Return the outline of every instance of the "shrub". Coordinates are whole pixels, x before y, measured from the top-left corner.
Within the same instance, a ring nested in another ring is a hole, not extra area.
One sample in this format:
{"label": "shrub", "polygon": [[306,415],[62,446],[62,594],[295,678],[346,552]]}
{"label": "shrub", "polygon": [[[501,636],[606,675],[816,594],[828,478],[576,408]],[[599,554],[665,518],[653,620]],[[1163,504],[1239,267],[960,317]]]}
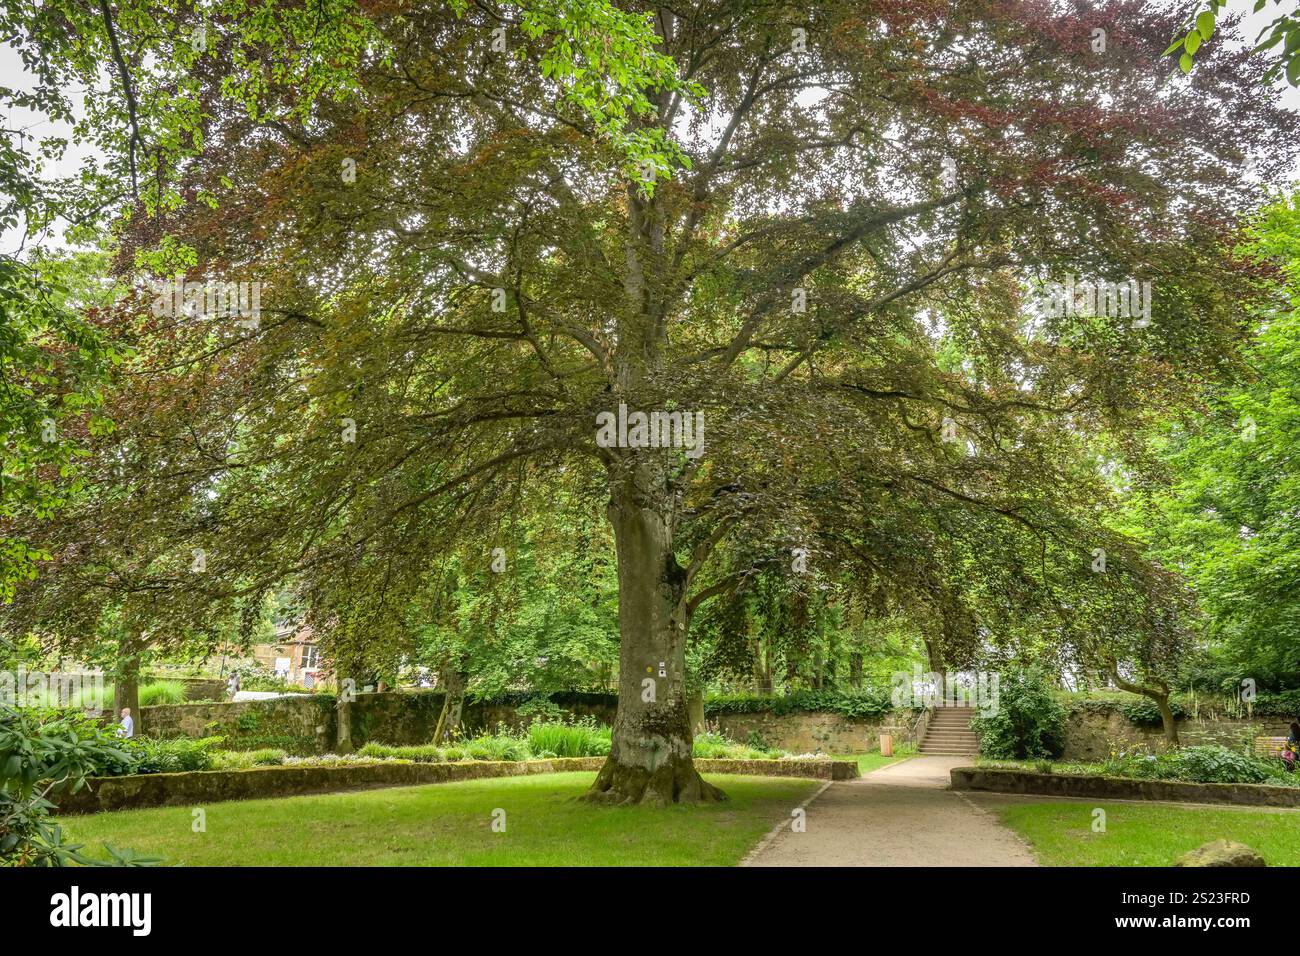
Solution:
{"label": "shrub", "polygon": [[606,756],[610,753],[613,729],[599,725],[589,718],[575,723],[547,722],[534,722],[527,731],[528,748],[535,757],[577,757]]}
{"label": "shrub", "polygon": [[1285,717],[1295,720],[1300,713],[1300,690],[1291,690],[1282,692],[1260,692],[1253,703],[1253,714],[1261,716],[1278,716]]}
{"label": "shrub", "polygon": [[1284,767],[1281,761],[1272,761],[1236,752],[1225,747],[1208,745],[1187,747],[1158,755],[1135,753],[1121,754],[1110,759],[1102,766],[1102,772],[1111,775],[1145,779],[1172,780],[1207,783],[1263,783],[1293,785],[1300,784]]}
{"label": "shrub", "polygon": [[432,744],[411,746],[393,746],[375,743],[368,743],[357,751],[357,755],[377,759],[401,759],[415,762],[430,763],[442,762],[446,758],[442,749]]}
{"label": "shrub", "polygon": [[289,767],[326,767],[368,764],[373,764],[377,758],[364,756],[358,754],[329,754],[305,756],[289,756],[285,758],[283,765]]}
{"label": "shrub", "polygon": [[221,737],[157,739],[142,737],[123,742],[127,751],[133,758],[134,766],[126,772],[144,774],[198,771],[211,769],[214,762],[212,752],[223,742]]}
{"label": "shrub", "polygon": [[551,723],[563,722],[565,718],[565,712],[560,706],[546,697],[537,696],[528,699],[516,708],[516,715],[521,718],[530,719],[535,722],[540,721]]}
{"label": "shrub", "polygon": [[[101,865],[98,861],[81,856],[82,845],[64,843],[62,829],[48,819],[54,805],[45,797],[80,790],[88,777],[104,772],[105,768],[129,765],[130,758],[114,735],[78,711],[0,707],[0,866],[34,866]],[[145,865],[156,861],[108,846],[112,865]]]}
{"label": "shrub", "polygon": [[767,759],[776,759],[785,755],[782,751],[771,749],[753,747],[740,744],[715,731],[711,731],[695,736],[693,743],[693,757],[704,759],[742,759],[746,760]]}
{"label": "shrub", "polygon": [[970,725],[979,734],[981,755],[997,759],[1051,759],[1059,757],[1064,750],[1066,714],[1040,671],[1032,670],[1000,675],[999,683],[999,706],[996,712],[988,716],[976,716]]}
{"label": "shrub", "polygon": [[[1120,712],[1133,724],[1141,726],[1158,726],[1162,724],[1162,719],[1156,702],[1148,697],[1140,697],[1133,700],[1126,700],[1119,705]],[[1188,715],[1183,701],[1176,696],[1171,696],[1169,704],[1175,718],[1180,719]]]}
{"label": "shrub", "polygon": [[465,753],[470,759],[489,761],[519,761],[528,759],[531,755],[527,743],[524,739],[504,733],[491,735],[482,735],[463,742]]}
{"label": "shrub", "polygon": [[874,688],[865,688],[857,691],[816,690],[800,690],[781,696],[759,695],[718,695],[707,698],[704,703],[706,717],[725,714],[770,712],[777,715],[801,712],[828,712],[852,719],[881,716],[894,710],[891,691]]}
{"label": "shrub", "polygon": [[212,770],[235,770],[248,769],[253,767],[282,765],[288,756],[283,750],[267,748],[253,751],[212,751]]}

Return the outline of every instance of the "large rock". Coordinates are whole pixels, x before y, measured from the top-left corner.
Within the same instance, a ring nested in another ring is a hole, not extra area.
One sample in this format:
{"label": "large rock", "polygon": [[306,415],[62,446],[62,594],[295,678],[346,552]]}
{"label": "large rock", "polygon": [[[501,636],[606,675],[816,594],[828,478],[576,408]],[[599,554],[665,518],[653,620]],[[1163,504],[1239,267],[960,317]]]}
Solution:
{"label": "large rock", "polygon": [[1175,865],[1182,867],[1259,867],[1268,865],[1261,856],[1249,847],[1239,843],[1221,839],[1206,844],[1179,857]]}

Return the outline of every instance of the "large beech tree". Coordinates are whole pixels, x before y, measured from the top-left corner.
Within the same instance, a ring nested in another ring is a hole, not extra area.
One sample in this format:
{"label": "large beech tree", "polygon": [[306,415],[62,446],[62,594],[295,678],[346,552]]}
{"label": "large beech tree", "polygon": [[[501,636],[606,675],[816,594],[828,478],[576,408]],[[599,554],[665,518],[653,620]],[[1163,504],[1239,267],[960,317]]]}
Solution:
{"label": "large beech tree", "polygon": [[[393,54],[363,63],[350,99],[315,101],[301,126],[208,101],[202,151],[178,171],[181,205],[124,229],[120,270],[174,266],[157,249],[193,249],[189,277],[264,282],[259,327],[151,316],[148,295],[122,303],[120,321],[140,348],[114,445],[139,449],[148,466],[106,520],[127,524],[141,509],[201,515],[172,546],[206,553],[206,573],[186,579],[194,593],[224,599],[297,575],[344,668],[409,641],[409,608],[449,552],[485,566],[512,546],[510,515],[545,516],[554,491],[604,502],[619,564],[620,694],[611,754],[590,792],[596,801],[704,801],[722,796],[693,769],[684,664],[691,619],[706,601],[730,597],[762,573],[831,574],[926,609],[952,662],[1020,613],[1052,614],[1061,627],[1098,594],[1141,602],[1125,623],[1171,635],[1175,584],[1102,522],[1109,493],[1091,441],[1104,428],[1117,435],[1228,366],[1255,290],[1253,267],[1229,255],[1238,214],[1257,200],[1239,170],[1249,156],[1280,170],[1296,133],[1242,58],[1214,49],[1190,78],[1172,77],[1161,55],[1180,18],[1136,3],[1060,6],[1036,2],[829,2],[795,6],[777,3],[623,4],[646,15],[683,82],[648,86],[644,109],[616,128],[553,79],[548,35],[519,29],[508,8],[375,8],[370,17]],[[1152,283],[1152,319],[1030,312],[1026,288],[1069,278]],[[703,413],[705,448],[603,446],[595,441],[597,416],[619,410]]]}

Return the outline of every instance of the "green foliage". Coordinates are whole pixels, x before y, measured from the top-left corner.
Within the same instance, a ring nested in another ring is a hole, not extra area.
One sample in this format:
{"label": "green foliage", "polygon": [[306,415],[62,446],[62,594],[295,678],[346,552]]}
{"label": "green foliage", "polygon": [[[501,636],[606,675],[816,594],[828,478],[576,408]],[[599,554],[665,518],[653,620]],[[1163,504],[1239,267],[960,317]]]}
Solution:
{"label": "green foliage", "polygon": [[[54,805],[47,797],[79,790],[91,776],[128,766],[131,758],[113,735],[79,712],[25,709],[0,706],[0,866],[32,866],[103,865],[81,854],[82,845],[65,842],[61,827],[48,821]],[[110,864],[145,865],[156,861],[109,847]]]}
{"label": "green foliage", "polygon": [[239,668],[240,682],[240,690],[264,692],[289,693],[310,693],[310,690],[299,685],[295,685],[276,675],[272,669],[260,664],[244,664]]}
{"label": "green foliage", "polygon": [[283,765],[288,756],[285,751],[272,748],[266,748],[257,750],[243,751],[216,750],[211,752],[211,770],[232,770],[249,769],[254,767]]}
{"label": "green foliage", "polygon": [[548,698],[542,696],[530,697],[530,698],[516,708],[516,715],[521,718],[553,723],[564,721],[565,713],[561,707]]}
{"label": "green foliage", "polygon": [[[1148,697],[1139,697],[1122,702],[1119,706],[1120,712],[1132,723],[1139,726],[1160,726],[1163,722],[1159,709],[1155,701]],[[1170,709],[1176,719],[1181,719],[1186,717],[1188,713],[1183,701],[1175,696],[1171,696],[1169,700]]]}
{"label": "green foliage", "polygon": [[529,759],[531,755],[526,740],[500,729],[496,734],[480,735],[462,742],[465,753],[470,759],[488,761],[519,761]]}
{"label": "green foliage", "polygon": [[780,696],[755,695],[751,694],[709,696],[704,700],[705,716],[744,713],[770,713],[780,715],[803,712],[819,712],[834,713],[847,718],[857,719],[881,716],[894,710],[890,691],[882,689],[870,688],[857,691],[803,690]]}
{"label": "green foliage", "polygon": [[1300,719],[1300,689],[1282,692],[1260,692],[1253,703],[1252,714],[1260,716],[1272,716],[1285,717],[1295,720]]}
{"label": "green foliage", "polygon": [[186,702],[186,688],[183,682],[178,681],[162,680],[147,685],[139,689],[139,701],[141,706],[168,705],[182,704]]}
{"label": "green foliage", "polygon": [[[1291,10],[1282,13],[1260,32],[1253,53],[1260,53],[1277,48],[1276,59],[1263,76],[1267,83],[1283,75],[1291,86],[1300,86],[1300,8],[1293,6]],[[1193,67],[1198,50],[1214,35],[1218,16],[1227,9],[1227,0],[1203,0],[1203,6],[1198,4],[1193,15],[1185,25],[1188,29],[1186,34],[1177,38],[1164,54],[1171,56],[1177,54],[1179,66],[1183,73],[1189,73]],[[1253,12],[1258,13],[1267,8],[1268,0],[1254,0]],[[1285,2],[1294,4],[1294,0],[1272,0],[1276,6]]]}
{"label": "green foliage", "polygon": [[[0,604],[9,603],[19,583],[35,577],[39,563],[50,560],[51,554],[24,533],[12,533],[11,527],[51,516],[84,487],[78,472],[78,459],[85,456],[85,436],[101,434],[111,426],[96,414],[102,377],[116,355],[68,301],[49,262],[27,263],[0,253]],[[7,129],[0,134],[0,197],[10,192],[14,158]],[[16,226],[16,207],[6,198],[0,200],[0,231]]]}
{"label": "green foliage", "polygon": [[1211,391],[1207,408],[1199,414],[1171,413],[1148,438],[1150,453],[1170,480],[1128,500],[1125,528],[1149,541],[1149,553],[1167,566],[1180,568],[1194,587],[1205,618],[1205,636],[1219,648],[1211,663],[1235,694],[1240,678],[1252,677],[1261,688],[1293,686],[1300,669],[1300,556],[1300,488],[1294,463],[1300,456],[1300,248],[1300,194],[1271,203],[1252,223],[1240,255],[1274,277],[1272,302],[1253,317],[1253,331],[1240,356],[1248,367],[1243,384]]}
{"label": "green foliage", "polygon": [[1287,772],[1282,761],[1265,759],[1237,752],[1221,746],[1190,746],[1157,755],[1138,753],[1116,755],[1102,765],[1102,772],[1107,775],[1163,780],[1177,780],[1206,783],[1233,783],[1287,785],[1300,785],[1296,774]]}
{"label": "green foliage", "polygon": [[702,759],[726,759],[749,760],[777,759],[783,755],[783,751],[740,744],[715,730],[695,735],[693,742],[693,756]]}
{"label": "green foliage", "polygon": [[1064,750],[1065,740],[1066,713],[1041,672],[1019,670],[1000,675],[998,710],[989,716],[977,715],[970,724],[980,738],[980,753],[990,758],[1017,759],[1047,759],[1059,757]]}
{"label": "green foliage", "polygon": [[394,746],[372,742],[366,744],[357,751],[357,755],[377,759],[396,759],[424,763],[434,763],[452,759],[461,759],[460,756],[448,757],[445,750],[434,745]]}
{"label": "green foliage", "polygon": [[594,720],[589,719],[570,723],[551,721],[534,721],[527,730],[528,747],[534,758],[607,756],[610,752],[612,731],[610,727],[598,725]]}
{"label": "green foliage", "polygon": [[[562,98],[590,121],[625,161],[627,174],[642,182],[647,195],[652,194],[656,180],[668,178],[674,165],[690,166],[690,160],[654,121],[658,111],[650,95],[669,90],[696,102],[706,91],[697,83],[681,81],[672,58],[656,49],[662,42],[653,25],[654,14],[625,11],[609,0],[515,0],[507,5],[521,11],[520,28],[527,38],[545,43],[537,66],[542,78],[557,84]],[[470,9],[465,0],[448,0],[459,16]]]}
{"label": "green foliage", "polygon": [[[574,689],[603,691],[609,686],[617,666],[617,580],[611,537],[592,509],[575,510],[558,501],[553,511],[537,520],[522,521],[514,528],[507,558],[510,574],[495,574],[485,565],[455,560],[443,575],[431,579],[410,612],[421,664],[437,671],[453,663],[469,677],[467,692],[473,698],[542,708],[545,695],[561,708]],[[531,691],[516,691],[522,679]],[[548,710],[543,716],[560,718],[558,711]]]}
{"label": "green foliage", "polygon": [[213,751],[223,743],[222,737],[153,739],[148,737],[138,737],[122,743],[131,757],[132,765],[129,772],[138,774],[171,773],[208,770],[213,766]]}

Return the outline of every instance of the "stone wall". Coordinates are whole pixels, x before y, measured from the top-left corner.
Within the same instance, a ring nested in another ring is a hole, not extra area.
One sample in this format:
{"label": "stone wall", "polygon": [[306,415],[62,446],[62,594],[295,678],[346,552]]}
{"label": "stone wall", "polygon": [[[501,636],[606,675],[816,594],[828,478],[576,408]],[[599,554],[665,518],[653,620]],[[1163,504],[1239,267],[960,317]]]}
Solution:
{"label": "stone wall", "polygon": [[[232,703],[170,705],[141,708],[140,733],[155,737],[222,735],[230,749],[280,748],[295,754],[325,753],[337,749],[337,718],[334,696],[324,694]],[[892,734],[896,744],[910,742],[916,713],[899,710],[878,718],[851,719],[832,713],[800,712],[778,715],[767,712],[712,715],[707,726],[743,744],[751,740],[794,753],[854,753],[876,750],[882,733]],[[430,743],[444,699],[439,691],[360,693],[351,707],[351,734],[354,747],[373,741],[397,746]],[[1163,750],[1164,744],[1161,728],[1134,725],[1120,712],[1080,708],[1069,714],[1064,760],[1089,762],[1105,759],[1112,751]],[[1286,736],[1289,720],[1271,717],[1253,720],[1215,719],[1185,719],[1178,722],[1183,744],[1219,744],[1239,749],[1256,736]],[[530,722],[512,703],[466,702],[462,717],[466,734],[494,730],[500,723],[519,730]],[[603,694],[557,696],[563,711],[573,717],[589,717],[604,725],[612,724],[616,710],[613,699]]]}
{"label": "stone wall", "polygon": [[[141,708],[139,733],[153,738],[223,736],[228,749],[247,750],[272,747],[300,755],[336,751],[338,728],[335,696],[325,694],[292,696],[259,701],[150,706]],[[351,707],[351,738],[355,748],[373,742],[395,745],[427,744],[432,740],[445,695],[435,691],[359,693]],[[467,701],[461,714],[466,734],[492,730],[503,723],[512,728],[526,727],[530,721],[510,705]],[[561,708],[572,717],[590,717],[607,726],[613,722],[615,706],[606,695],[561,695]]]}
{"label": "stone wall", "polygon": [[328,752],[334,748],[337,730],[334,698],[328,695],[316,696],[303,695],[259,701],[170,705],[142,707],[139,732],[143,735],[158,738],[184,736],[195,738],[216,735],[223,736],[228,749],[247,750],[263,748],[278,748],[294,754],[308,754]]}
{"label": "stone wall", "polygon": [[[193,806],[224,801],[294,796],[382,787],[408,786],[496,777],[568,772],[597,772],[606,760],[601,757],[508,762],[468,761],[449,763],[410,763],[394,761],[327,767],[266,767],[227,771],[208,771],[92,778],[87,788],[57,797],[58,814],[67,815],[162,806]],[[821,760],[698,760],[695,765],[704,774],[736,774],[842,780],[859,776],[856,762]]]}
{"label": "stone wall", "polygon": [[1256,806],[1300,807],[1300,788],[1254,784],[1220,784],[1040,773],[1000,768],[964,767],[950,770],[952,789],[1099,799],[1149,800],[1197,803],[1223,803]]}
{"label": "stone wall", "polygon": [[[337,748],[337,717],[333,695],[312,695],[233,703],[170,705],[142,708],[140,733],[154,737],[222,735],[229,749],[279,748],[295,754],[325,753]],[[744,744],[754,736],[764,744],[795,753],[854,753],[877,749],[881,733],[893,733],[896,744],[907,741],[915,715],[908,710],[873,719],[851,719],[828,713],[796,713],[777,716],[770,713],[716,715],[708,721],[709,726]],[[427,744],[432,740],[443,701],[443,693],[432,691],[359,694],[351,707],[351,736],[356,748],[373,741],[393,745]],[[501,723],[517,730],[527,726],[531,718],[519,715],[515,705],[467,701],[461,718],[467,734],[493,730]],[[615,704],[603,695],[573,695],[559,698],[563,711],[573,717],[593,719],[602,724],[613,724]]]}
{"label": "stone wall", "polygon": [[749,742],[753,733],[758,743],[795,753],[821,752],[835,754],[860,753],[878,749],[881,733],[893,734],[895,744],[910,741],[910,729],[917,715],[910,711],[897,711],[879,718],[852,719],[831,713],[798,713],[779,715],[767,713],[719,714],[708,719],[707,724],[732,739],[742,743]]}
{"label": "stone wall", "polygon": [[[1139,750],[1159,752],[1166,748],[1161,726],[1137,726],[1116,710],[1108,713],[1078,710],[1068,718],[1066,747],[1061,759],[1065,761],[1093,762],[1105,759],[1112,752]],[[1262,717],[1254,720],[1218,719],[1182,719],[1177,722],[1180,741],[1183,745],[1217,744],[1239,750],[1256,736],[1287,736],[1289,720],[1277,717]]]}
{"label": "stone wall", "polygon": [[[390,693],[358,694],[352,710],[352,736],[357,746],[371,741],[399,746],[425,744],[432,740],[445,696],[436,690]],[[532,720],[529,716],[519,716],[516,705],[467,700],[462,709],[462,724],[465,734],[494,731],[502,723],[513,730],[526,728]],[[589,717],[604,725],[612,725],[617,707],[611,695],[572,694],[558,696],[558,706],[570,717],[581,719]]]}

